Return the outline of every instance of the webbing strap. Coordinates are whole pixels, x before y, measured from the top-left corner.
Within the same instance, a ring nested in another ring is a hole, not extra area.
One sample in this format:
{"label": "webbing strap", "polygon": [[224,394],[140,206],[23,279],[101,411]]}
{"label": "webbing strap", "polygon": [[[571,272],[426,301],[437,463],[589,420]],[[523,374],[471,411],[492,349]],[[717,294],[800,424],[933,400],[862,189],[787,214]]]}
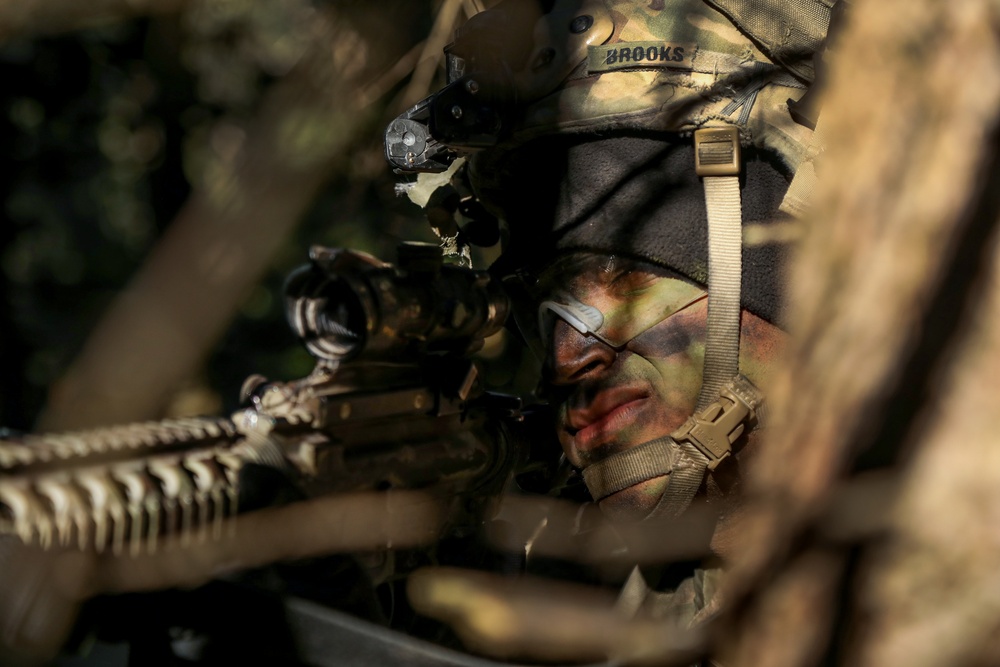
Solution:
{"label": "webbing strap", "polygon": [[586,485],[594,500],[598,501],[612,494],[644,481],[669,474],[674,470],[678,451],[671,437],[667,436],[643,444],[633,449],[620,452],[584,468],[582,474]]}
{"label": "webbing strap", "polygon": [[[703,177],[708,225],[708,313],[705,358],[702,385],[696,409],[700,410],[716,399],[720,392],[739,372],[740,305],[742,269],[742,213],[738,174],[740,165],[738,131],[734,127],[696,131],[696,168]],[[729,165],[721,165],[722,154],[733,153]]]}
{"label": "webbing strap", "polygon": [[[721,391],[739,374],[739,350],[742,262],[742,209],[738,177],[741,165],[739,130],[734,127],[701,129],[694,133],[696,172],[703,178],[708,224],[708,313],[702,386],[696,407],[696,415],[718,399]],[[717,463],[689,441],[678,442],[679,458],[664,494],[647,519],[658,516],[678,516],[687,509],[701,485],[709,468]]]}
{"label": "webbing strap", "polygon": [[738,176],[725,177],[704,177],[704,183],[708,220],[708,260],[709,268],[708,291],[708,312],[703,379],[697,406],[698,411],[717,398],[721,389],[739,372],[738,356],[739,352],[742,233],[741,203]]}
{"label": "webbing strap", "polygon": [[681,442],[678,446],[678,459],[668,485],[656,506],[646,519],[665,516],[670,517],[680,516],[688,507],[697,493],[705,477],[709,462],[706,456],[689,443]]}
{"label": "webbing strap", "polygon": [[690,443],[676,441],[670,436],[649,442],[634,449],[626,450],[586,467],[582,472],[586,485],[594,500],[598,501],[636,484],[669,474],[667,487],[655,511],[657,515],[677,516],[685,510],[700,487],[709,463],[709,459]]}

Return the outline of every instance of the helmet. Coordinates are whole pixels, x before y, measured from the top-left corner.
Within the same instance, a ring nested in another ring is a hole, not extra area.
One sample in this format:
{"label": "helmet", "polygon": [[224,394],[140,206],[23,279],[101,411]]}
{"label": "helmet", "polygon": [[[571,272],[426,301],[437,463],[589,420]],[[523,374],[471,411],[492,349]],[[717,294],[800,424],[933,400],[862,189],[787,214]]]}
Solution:
{"label": "helmet", "polygon": [[[587,145],[597,138],[639,137],[633,143],[613,141],[592,150],[581,148],[574,167],[587,172],[572,177],[591,185],[617,182],[635,163],[595,161],[593,156],[653,151],[665,141],[688,146],[695,130],[719,127],[735,127],[748,162],[743,175],[744,222],[774,222],[778,211],[800,214],[811,189],[811,163],[791,189],[786,185],[805,158],[808,163],[815,153],[811,131],[795,108],[814,77],[813,56],[823,42],[834,0],[766,0],[750,3],[733,0],[505,0],[470,19],[445,50],[449,84],[389,123],[385,137],[386,158],[402,172],[442,172],[464,157],[469,160],[449,179],[433,181],[441,187],[435,198],[422,191],[422,177],[411,192],[422,205],[451,201],[451,209],[431,216],[436,228],[458,208],[475,221],[464,234],[454,227],[443,230],[452,249],[484,237],[494,243],[497,234],[481,232],[483,218],[501,218],[513,227],[517,220],[531,219],[531,242],[513,230],[498,272],[531,262],[523,251],[551,245],[538,240],[540,213],[510,208],[509,193],[530,187],[538,195],[518,197],[533,203],[554,187],[544,172],[558,173],[567,166],[544,161],[546,156],[563,154],[566,145]],[[647,182],[645,187],[677,192],[691,225],[675,225],[665,236],[660,224],[640,225],[647,233],[630,230],[630,253],[668,266],[697,282],[707,282],[705,211],[698,210],[701,190],[690,151],[681,151],[655,165],[669,182]],[[771,242],[788,229],[781,225],[761,233],[765,247],[745,264],[756,271],[744,305],[772,322],[778,318],[777,279],[781,253]],[[579,229],[560,242],[565,247],[602,247],[596,238],[579,238]],[[684,185],[675,182],[681,175],[691,175]]]}
{"label": "helmet", "polygon": [[809,130],[794,122],[787,106],[800,98],[815,75],[811,57],[823,40],[834,0],[766,0],[759,2],[688,0],[505,0],[470,19],[446,50],[449,84],[393,121],[386,132],[386,159],[403,171],[443,171],[456,157],[498,146],[503,150],[486,152],[494,156],[530,139],[553,134],[651,130],[687,132],[709,125],[739,126],[743,144],[771,149],[794,171],[808,143]]}

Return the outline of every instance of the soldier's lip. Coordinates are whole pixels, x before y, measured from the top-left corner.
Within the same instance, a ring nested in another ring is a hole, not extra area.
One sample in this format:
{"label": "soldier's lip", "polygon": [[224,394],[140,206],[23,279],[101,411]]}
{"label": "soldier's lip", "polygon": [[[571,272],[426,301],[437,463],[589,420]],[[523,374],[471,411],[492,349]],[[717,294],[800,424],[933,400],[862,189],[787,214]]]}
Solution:
{"label": "soldier's lip", "polygon": [[602,392],[583,410],[569,410],[565,429],[572,439],[576,449],[582,452],[588,451],[609,443],[622,430],[634,422],[649,396],[645,391],[623,390]]}

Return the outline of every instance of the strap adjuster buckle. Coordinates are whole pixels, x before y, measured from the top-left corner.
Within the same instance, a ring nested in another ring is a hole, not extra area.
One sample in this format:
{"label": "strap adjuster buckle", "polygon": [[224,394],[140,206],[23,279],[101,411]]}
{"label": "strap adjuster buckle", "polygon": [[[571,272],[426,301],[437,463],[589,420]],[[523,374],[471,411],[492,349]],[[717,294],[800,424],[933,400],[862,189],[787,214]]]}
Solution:
{"label": "strap adjuster buckle", "polygon": [[690,443],[708,459],[707,468],[714,471],[721,462],[731,455],[733,443],[758,421],[758,413],[763,401],[763,394],[744,377],[738,375],[731,383],[720,391],[720,398],[690,418],[671,435],[676,441]]}
{"label": "strap adjuster buckle", "polygon": [[735,127],[701,128],[694,132],[695,158],[695,169],[698,176],[737,176],[740,172],[741,158],[739,129]]}

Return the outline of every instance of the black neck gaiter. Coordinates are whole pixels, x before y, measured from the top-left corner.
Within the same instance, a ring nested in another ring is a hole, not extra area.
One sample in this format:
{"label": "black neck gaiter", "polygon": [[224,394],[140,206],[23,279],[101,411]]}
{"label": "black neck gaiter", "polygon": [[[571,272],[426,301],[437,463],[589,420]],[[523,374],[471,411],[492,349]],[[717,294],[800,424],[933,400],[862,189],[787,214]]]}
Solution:
{"label": "black neck gaiter", "polygon": [[[707,223],[703,185],[694,170],[694,152],[692,142],[671,136],[560,137],[534,141],[500,159],[473,160],[473,178],[485,203],[501,213],[509,228],[509,243],[493,270],[501,276],[522,268],[535,269],[548,265],[556,254],[583,250],[628,256],[660,264],[704,286],[707,281]],[[778,242],[759,245],[743,245],[743,307],[773,323],[780,323],[784,260],[788,249]],[[770,224],[789,219],[777,212],[789,182],[776,165],[753,150],[745,150],[741,187],[744,226]]]}

